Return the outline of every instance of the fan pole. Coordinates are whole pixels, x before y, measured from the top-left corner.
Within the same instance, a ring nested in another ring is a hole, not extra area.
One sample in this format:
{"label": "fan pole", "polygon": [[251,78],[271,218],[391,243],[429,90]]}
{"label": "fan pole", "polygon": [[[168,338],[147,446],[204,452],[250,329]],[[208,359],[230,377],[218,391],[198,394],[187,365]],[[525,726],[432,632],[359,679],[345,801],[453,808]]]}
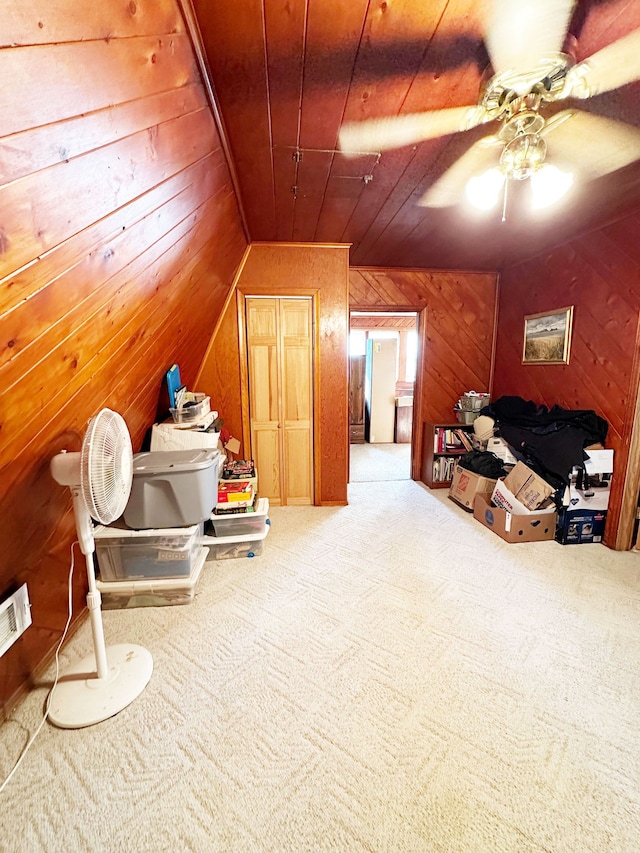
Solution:
{"label": "fan pole", "polygon": [[86,600],[89,611],[96,662],[97,674],[99,679],[106,679],[109,675],[101,609],[101,592],[96,588],[94,565],[94,551],[85,555],[89,588]]}
{"label": "fan pole", "polygon": [[72,490],[76,528],[81,550],[85,557],[89,591],[86,599],[89,612],[94,644],[97,673],[99,679],[106,679],[109,674],[106,651],[101,610],[101,595],[96,586],[94,560],[95,546],[93,534],[93,526],[90,516],[79,487],[73,485]]}

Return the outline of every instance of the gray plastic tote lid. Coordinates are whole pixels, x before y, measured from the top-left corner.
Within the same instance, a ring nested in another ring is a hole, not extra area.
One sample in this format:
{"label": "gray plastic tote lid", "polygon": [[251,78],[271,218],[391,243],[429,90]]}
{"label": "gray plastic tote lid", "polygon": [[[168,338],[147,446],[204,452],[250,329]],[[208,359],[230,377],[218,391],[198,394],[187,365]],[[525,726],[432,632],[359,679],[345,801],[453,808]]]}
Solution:
{"label": "gray plastic tote lid", "polygon": [[176,451],[153,451],[134,454],[133,467],[133,475],[156,474],[170,472],[192,471],[209,468],[219,456],[219,451],[214,449],[191,449]]}

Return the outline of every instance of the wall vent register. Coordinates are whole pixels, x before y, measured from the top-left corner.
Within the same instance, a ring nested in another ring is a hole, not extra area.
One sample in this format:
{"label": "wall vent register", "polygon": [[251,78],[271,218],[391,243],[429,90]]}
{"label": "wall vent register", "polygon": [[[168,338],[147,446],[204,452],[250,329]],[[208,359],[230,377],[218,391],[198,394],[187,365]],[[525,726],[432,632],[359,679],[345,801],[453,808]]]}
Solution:
{"label": "wall vent register", "polygon": [[31,614],[31,607],[28,596],[26,582],[19,589],[0,604],[0,657],[4,654],[32,623]]}

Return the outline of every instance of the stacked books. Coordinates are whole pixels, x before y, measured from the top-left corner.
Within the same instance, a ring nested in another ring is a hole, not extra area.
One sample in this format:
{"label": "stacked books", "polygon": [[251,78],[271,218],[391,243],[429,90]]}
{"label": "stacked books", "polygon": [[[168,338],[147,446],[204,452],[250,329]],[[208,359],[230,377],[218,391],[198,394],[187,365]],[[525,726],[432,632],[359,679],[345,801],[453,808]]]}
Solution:
{"label": "stacked books", "polygon": [[249,481],[239,480],[233,481],[220,481],[218,487],[218,499],[216,507],[216,515],[219,511],[240,510],[246,510],[254,504],[256,495],[253,484]]}
{"label": "stacked books", "polygon": [[255,478],[255,466],[253,460],[233,460],[225,462],[223,469],[221,478],[223,481],[230,480],[247,480]]}
{"label": "stacked books", "polygon": [[224,464],[221,478],[218,485],[218,498],[214,512],[215,516],[254,512],[257,501],[257,478],[254,464],[252,460],[235,460]]}
{"label": "stacked books", "polygon": [[434,431],[434,453],[462,452],[467,451],[472,449],[472,444],[470,438],[465,430],[456,428],[442,427],[436,427]]}

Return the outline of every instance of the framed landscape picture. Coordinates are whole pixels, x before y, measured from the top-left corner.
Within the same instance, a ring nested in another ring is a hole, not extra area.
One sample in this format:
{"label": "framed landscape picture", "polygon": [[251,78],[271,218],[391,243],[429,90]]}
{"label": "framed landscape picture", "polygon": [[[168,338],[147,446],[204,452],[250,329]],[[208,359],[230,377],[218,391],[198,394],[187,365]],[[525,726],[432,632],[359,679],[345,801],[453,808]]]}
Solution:
{"label": "framed landscape picture", "polygon": [[569,360],[572,324],[573,306],[538,314],[526,315],[524,319],[524,340],[522,364],[567,364]]}

